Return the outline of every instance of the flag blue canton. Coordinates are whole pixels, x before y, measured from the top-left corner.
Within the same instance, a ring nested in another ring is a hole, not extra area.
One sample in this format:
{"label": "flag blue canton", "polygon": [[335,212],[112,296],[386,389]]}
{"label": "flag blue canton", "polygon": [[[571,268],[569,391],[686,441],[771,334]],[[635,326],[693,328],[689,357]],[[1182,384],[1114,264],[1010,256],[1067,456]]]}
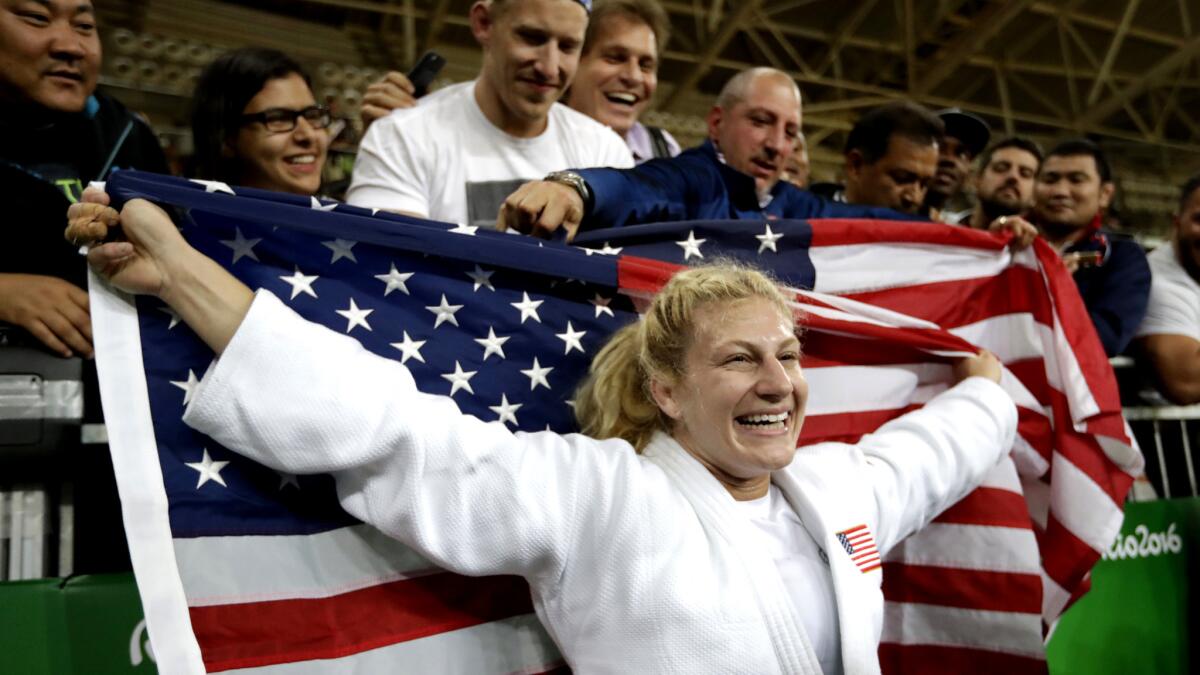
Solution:
{"label": "flag blue canton", "polygon": [[[520,430],[574,430],[572,394],[595,352],[614,330],[637,316],[629,299],[617,293],[615,257],[520,237],[380,214],[372,219],[362,209],[239,188],[237,206],[236,218],[219,207],[232,201],[221,186],[123,173],[108,188],[118,199],[171,190],[184,192],[186,208],[175,214],[183,234],[195,248],[223,265],[251,288],[272,292],[307,319],[355,338],[375,354],[402,361],[423,392],[450,395],[464,412]],[[353,523],[339,508],[328,476],[285,476],[242,458],[191,430],[180,421],[187,400],[212,359],[212,352],[156,298],[140,297],[140,329],[152,413],[169,501],[172,528],[177,537],[247,534],[308,534]],[[380,230],[380,216],[400,232]],[[296,355],[298,364],[321,355]],[[409,249],[392,246],[399,237]]]}

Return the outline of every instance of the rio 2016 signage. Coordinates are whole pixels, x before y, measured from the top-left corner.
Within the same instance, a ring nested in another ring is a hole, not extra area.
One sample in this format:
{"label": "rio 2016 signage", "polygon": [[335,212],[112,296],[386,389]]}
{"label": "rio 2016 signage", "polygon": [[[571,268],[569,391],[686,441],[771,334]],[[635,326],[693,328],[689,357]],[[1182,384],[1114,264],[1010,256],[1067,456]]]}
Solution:
{"label": "rio 2016 signage", "polygon": [[1048,645],[1048,662],[1054,675],[1124,675],[1130,673],[1153,673],[1157,675],[1183,675],[1200,670],[1200,651],[1191,646],[1191,636],[1200,631],[1200,609],[1194,601],[1197,593],[1189,587],[1200,582],[1191,577],[1200,564],[1200,497],[1126,504],[1124,525],[1091,573],[1091,589],[1058,621]]}

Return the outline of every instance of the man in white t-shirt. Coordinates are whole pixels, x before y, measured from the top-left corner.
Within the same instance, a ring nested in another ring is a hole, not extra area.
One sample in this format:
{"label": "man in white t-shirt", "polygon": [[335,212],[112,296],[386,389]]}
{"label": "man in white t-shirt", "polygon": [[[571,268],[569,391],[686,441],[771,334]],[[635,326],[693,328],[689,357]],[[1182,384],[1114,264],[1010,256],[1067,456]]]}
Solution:
{"label": "man in white t-shirt", "polygon": [[1152,274],[1152,285],[1146,314],[1137,331],[1138,345],[1154,367],[1162,393],[1172,402],[1182,405],[1200,403],[1200,174],[1187,181],[1182,191],[1179,213],[1175,216],[1171,241],[1154,251],[1148,258]]}
{"label": "man in white t-shirt", "polygon": [[474,82],[452,85],[420,100],[416,107],[398,110],[372,124],[361,145],[346,201],[358,206],[396,211],[465,225],[493,227],[501,202],[522,183],[568,167],[633,166],[632,154],[618,134],[588,117],[557,102],[575,75],[586,28],[591,0],[478,0],[470,10],[471,29],[485,51],[480,75]]}

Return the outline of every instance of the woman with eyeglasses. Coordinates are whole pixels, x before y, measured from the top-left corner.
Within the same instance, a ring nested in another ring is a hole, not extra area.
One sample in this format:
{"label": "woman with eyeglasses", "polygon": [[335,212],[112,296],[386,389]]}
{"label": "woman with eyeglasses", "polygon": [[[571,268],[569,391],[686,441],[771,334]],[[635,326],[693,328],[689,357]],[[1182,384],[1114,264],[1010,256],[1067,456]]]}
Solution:
{"label": "woman with eyeglasses", "polygon": [[193,177],[258,188],[311,196],[318,192],[330,139],[327,130],[331,120],[329,109],[317,103],[311,90],[310,79],[298,63],[282,52],[261,48],[242,48],[225,53],[212,62],[200,75],[194,95],[192,127],[195,152]]}

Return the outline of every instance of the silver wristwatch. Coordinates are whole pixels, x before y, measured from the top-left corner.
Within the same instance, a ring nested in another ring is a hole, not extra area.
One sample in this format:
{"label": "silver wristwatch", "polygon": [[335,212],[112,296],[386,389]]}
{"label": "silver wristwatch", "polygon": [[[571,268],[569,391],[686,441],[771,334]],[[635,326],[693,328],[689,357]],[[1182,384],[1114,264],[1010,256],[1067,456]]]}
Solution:
{"label": "silver wristwatch", "polygon": [[573,171],[555,171],[545,176],[544,180],[559,183],[570,187],[576,191],[582,199],[584,206],[584,212],[588,213],[591,208],[593,198],[591,190],[586,181],[581,175]]}

